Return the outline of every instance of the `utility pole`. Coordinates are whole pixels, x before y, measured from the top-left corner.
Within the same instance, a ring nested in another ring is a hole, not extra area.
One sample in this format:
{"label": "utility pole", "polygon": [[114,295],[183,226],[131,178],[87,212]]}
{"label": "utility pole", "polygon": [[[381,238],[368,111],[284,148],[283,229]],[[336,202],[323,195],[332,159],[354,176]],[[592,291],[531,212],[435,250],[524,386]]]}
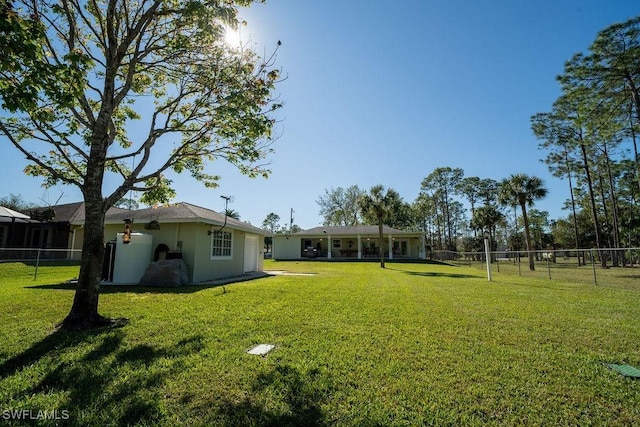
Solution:
{"label": "utility pole", "polygon": [[290,210],[290,223],[289,232],[291,235],[293,223],[293,215],[294,211],[292,207]]}

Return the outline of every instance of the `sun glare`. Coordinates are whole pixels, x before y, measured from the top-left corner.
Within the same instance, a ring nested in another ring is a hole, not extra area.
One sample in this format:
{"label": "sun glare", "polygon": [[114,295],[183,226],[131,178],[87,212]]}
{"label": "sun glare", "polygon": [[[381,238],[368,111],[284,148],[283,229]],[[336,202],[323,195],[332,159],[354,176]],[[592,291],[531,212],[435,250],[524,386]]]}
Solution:
{"label": "sun glare", "polygon": [[242,42],[242,28],[245,23],[240,23],[236,29],[228,26],[225,27],[225,31],[224,38],[226,44],[233,47],[239,47]]}

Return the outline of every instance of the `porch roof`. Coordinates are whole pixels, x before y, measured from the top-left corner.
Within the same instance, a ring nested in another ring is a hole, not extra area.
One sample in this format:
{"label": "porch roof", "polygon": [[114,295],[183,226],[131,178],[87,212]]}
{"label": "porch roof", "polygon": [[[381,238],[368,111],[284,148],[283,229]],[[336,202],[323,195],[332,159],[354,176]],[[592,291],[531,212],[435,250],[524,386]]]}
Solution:
{"label": "porch roof", "polygon": [[[300,231],[292,235],[297,236],[325,236],[330,235],[338,237],[341,236],[353,236],[362,235],[377,236],[379,232],[378,226],[320,226],[309,229]],[[383,228],[383,235],[388,235],[412,237],[418,237],[422,234],[419,232],[410,232],[396,229],[385,225]]]}

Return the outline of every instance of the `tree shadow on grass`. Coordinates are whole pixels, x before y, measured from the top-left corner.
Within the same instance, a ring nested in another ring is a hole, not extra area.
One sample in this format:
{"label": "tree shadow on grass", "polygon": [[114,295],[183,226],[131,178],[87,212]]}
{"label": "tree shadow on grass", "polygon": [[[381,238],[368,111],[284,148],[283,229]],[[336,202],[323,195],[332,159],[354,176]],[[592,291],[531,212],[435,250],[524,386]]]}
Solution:
{"label": "tree shadow on grass", "polygon": [[[184,357],[199,352],[204,348],[202,335],[195,335],[164,346],[152,346],[143,344],[127,347],[125,343],[126,336],[122,330],[109,329],[82,333],[68,333],[60,331],[48,336],[25,351],[0,365],[0,374],[3,379],[15,374],[21,381],[33,379],[34,383],[12,397],[15,402],[50,401],[61,409],[67,410],[70,417],[68,423],[76,425],[104,425],[153,424],[162,418],[161,402],[162,398],[162,386],[166,378],[184,367]],[[39,375],[42,371],[46,372],[45,376]],[[54,408],[34,408],[50,410]]]}
{"label": "tree shadow on grass", "polygon": [[477,278],[481,276],[475,275],[454,273],[432,272],[423,272],[415,271],[399,270],[391,268],[387,269],[403,272],[402,273],[414,276],[433,277],[461,278]]}
{"label": "tree shadow on grass", "polygon": [[321,426],[331,424],[322,409],[322,405],[331,393],[332,387],[330,378],[318,369],[312,369],[306,372],[302,372],[290,365],[280,365],[270,371],[257,375],[246,398],[240,402],[223,401],[218,412],[217,425],[233,426],[240,425],[285,426]]}
{"label": "tree shadow on grass", "polygon": [[[216,288],[264,278],[273,276],[266,274],[252,274],[247,275],[218,280],[207,283],[170,287],[161,287],[143,286],[132,284],[102,284],[100,287],[100,294],[132,293],[179,294],[184,294],[193,293],[212,288]],[[41,285],[25,286],[24,288],[29,289],[62,290],[75,291],[76,287],[74,283],[64,282],[66,283],[47,284]]]}
{"label": "tree shadow on grass", "polygon": [[[136,293],[137,294],[151,293],[158,294],[178,294],[193,293],[207,289],[225,286],[218,284],[208,284],[206,285],[190,285],[175,287],[147,287],[136,285],[102,285],[100,288],[100,294]],[[59,290],[76,291],[76,284],[60,283],[57,284],[51,284],[28,286],[24,287],[28,289]]]}
{"label": "tree shadow on grass", "polygon": [[62,330],[58,330],[48,335],[40,341],[34,344],[29,348],[21,353],[12,357],[0,364],[0,378],[5,378],[24,368],[32,365],[50,353],[59,353],[70,347],[74,347],[90,338],[90,337],[100,335],[105,333],[105,329],[96,329],[80,333],[70,333]]}

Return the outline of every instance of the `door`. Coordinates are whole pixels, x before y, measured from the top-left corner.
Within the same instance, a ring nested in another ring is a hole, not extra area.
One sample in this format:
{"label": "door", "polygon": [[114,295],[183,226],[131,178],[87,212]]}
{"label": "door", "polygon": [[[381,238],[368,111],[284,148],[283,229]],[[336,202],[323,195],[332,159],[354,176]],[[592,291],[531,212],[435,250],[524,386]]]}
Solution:
{"label": "door", "polygon": [[258,235],[249,235],[245,235],[244,261],[244,265],[243,272],[252,272],[257,270],[258,262]]}

